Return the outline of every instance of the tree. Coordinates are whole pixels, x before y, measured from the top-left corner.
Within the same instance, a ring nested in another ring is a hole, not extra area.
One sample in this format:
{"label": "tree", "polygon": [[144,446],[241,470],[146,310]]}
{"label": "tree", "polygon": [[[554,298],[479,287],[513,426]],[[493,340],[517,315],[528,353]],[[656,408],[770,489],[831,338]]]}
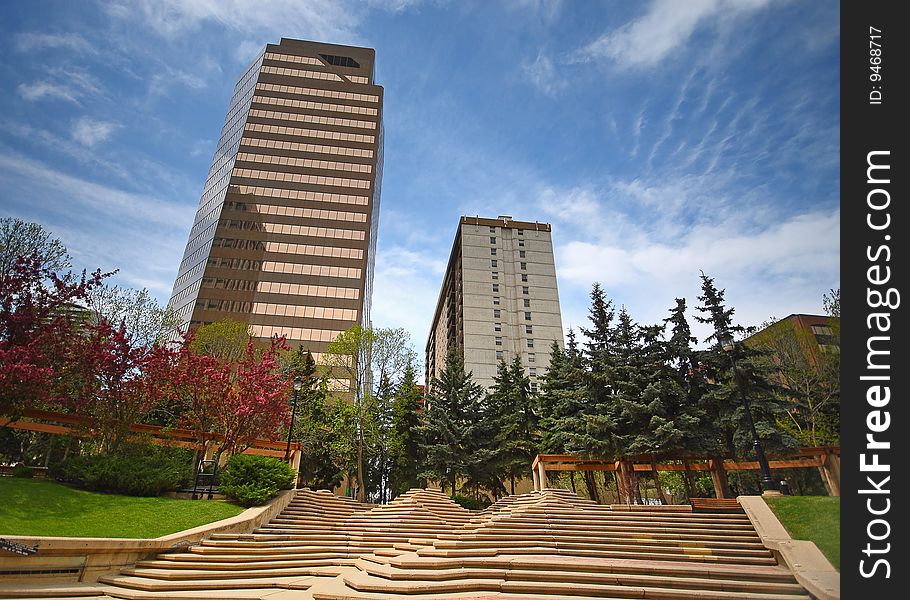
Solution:
{"label": "tree", "polygon": [[416,372],[413,365],[408,365],[401,382],[396,389],[392,404],[392,420],[388,446],[388,452],[390,463],[390,497],[393,498],[419,485],[418,469],[419,435],[418,431],[421,407],[421,393],[416,383]]}
{"label": "tree", "polygon": [[95,324],[89,324],[73,336],[66,352],[66,365],[59,374],[55,400],[69,411],[85,419],[80,426],[87,435],[96,442],[96,448],[99,453],[116,452],[127,439],[132,426],[146,418],[154,406],[154,395],[148,392],[142,373],[147,348],[132,344],[124,324],[116,328],[106,321]]}
{"label": "tree", "polygon": [[248,340],[245,354],[239,359],[225,360],[209,355],[196,353],[193,349],[193,335],[189,334],[177,352],[161,346],[154,348],[149,357],[148,370],[151,389],[154,396],[172,407],[179,425],[192,430],[204,453],[210,449],[217,458],[224,453],[231,455],[242,452],[257,438],[275,438],[288,423],[289,411],[290,387],[286,378],[279,372],[277,355],[283,347],[283,339],[273,338],[268,349],[262,352],[257,351],[252,340]]}
{"label": "tree", "polygon": [[189,338],[192,350],[197,353],[211,356],[227,362],[239,361],[246,355],[248,346],[252,338],[249,324],[226,318],[221,320],[198,327]]}
{"label": "tree", "polygon": [[[493,462],[498,481],[505,477],[510,483],[510,493],[515,494],[515,479],[526,473],[533,459],[537,445],[537,436],[538,420],[532,409],[532,397],[530,393],[530,381],[523,368],[520,358],[516,356],[511,365],[507,365],[504,361],[500,362],[493,386],[487,398],[487,420],[495,425],[495,430],[492,440],[496,455]],[[502,485],[497,482],[497,488]]]}
{"label": "tree", "polygon": [[451,494],[455,495],[457,478],[476,476],[489,464],[493,452],[486,447],[485,438],[488,434],[488,424],[483,423],[482,414],[483,387],[474,382],[470,373],[465,373],[462,360],[454,346],[447,355],[443,368],[438,377],[432,380],[419,430],[422,438],[421,451],[424,460],[420,476],[447,484]]}
{"label": "tree", "polygon": [[[352,405],[352,415],[356,422],[352,449],[356,454],[353,461],[355,482],[358,499],[362,501],[366,498],[368,483],[372,483],[371,490],[381,499],[385,497],[384,487],[388,477],[387,451],[382,441],[389,428],[391,394],[409,363],[413,361],[415,355],[409,344],[409,336],[404,329],[366,329],[357,325],[338,335],[329,345],[324,355],[327,365],[334,373],[339,374],[350,382],[349,394]],[[366,462],[372,460],[372,482],[367,481]]]}
{"label": "tree", "polygon": [[47,399],[49,387],[53,385],[55,373],[59,373],[65,364],[66,350],[80,323],[80,310],[76,302],[85,298],[88,292],[109,275],[96,271],[89,276],[83,271],[80,277],[70,272],[60,276],[46,265],[46,260],[35,253],[17,259],[10,270],[0,273],[0,413],[15,417],[23,410]]}
{"label": "tree", "polygon": [[835,289],[830,289],[830,294],[823,294],[823,304],[826,314],[830,316],[840,318],[840,304],[841,292],[839,287]]}
{"label": "tree", "polygon": [[[749,346],[762,350],[759,360],[763,368],[772,373],[781,387],[780,393],[793,402],[787,412],[789,418],[781,422],[803,445],[814,446],[839,443],[840,413],[840,353],[835,350],[821,350],[813,332],[796,327],[790,320],[781,320],[764,328],[748,340]],[[838,319],[832,317],[830,328],[835,339],[839,330]]]}
{"label": "tree", "polygon": [[70,269],[70,258],[65,247],[59,239],[54,238],[39,223],[30,223],[19,219],[7,217],[0,219],[0,273],[8,275],[13,272],[19,259],[26,257],[32,257],[36,260],[40,270],[52,273],[57,273]]}
{"label": "tree", "polygon": [[[699,357],[705,375],[714,383],[705,388],[700,407],[706,414],[705,430],[713,433],[712,443],[715,460],[721,460],[724,449],[734,456],[751,453],[753,442],[747,422],[746,409],[741,400],[736,375],[732,370],[731,357],[722,347],[725,340],[733,340],[735,336],[744,334],[745,328],[733,322],[734,309],[725,307],[725,290],[715,288],[713,279],[702,273],[702,293],[697,310],[705,315],[695,319],[712,326],[713,332],[705,341],[712,343],[708,350],[702,352]],[[765,450],[771,453],[791,450],[797,445],[795,439],[777,424],[787,416],[789,404],[779,392],[779,387],[760,364],[760,351],[741,344],[734,344],[734,351],[742,393],[747,394],[756,431]]]}
{"label": "tree", "polygon": [[161,334],[176,328],[179,324],[174,308],[161,307],[145,288],[138,290],[104,285],[96,287],[89,292],[86,303],[91,315],[91,321],[95,323],[108,322],[114,326],[123,325],[130,344],[134,347],[144,346],[149,347],[160,341]]}

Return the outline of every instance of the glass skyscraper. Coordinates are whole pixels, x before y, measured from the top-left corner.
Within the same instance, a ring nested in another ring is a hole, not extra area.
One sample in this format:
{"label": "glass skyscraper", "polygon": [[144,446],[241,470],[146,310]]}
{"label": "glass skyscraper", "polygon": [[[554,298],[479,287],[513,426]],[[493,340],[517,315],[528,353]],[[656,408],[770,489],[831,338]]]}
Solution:
{"label": "glass skyscraper", "polygon": [[370,325],[370,304],[379,213],[383,146],[382,112],[383,88],[374,84],[374,49],[283,39],[267,46],[237,82],[169,303],[176,310],[183,330],[227,318],[248,323],[257,339],[283,334],[292,346],[302,345],[318,356],[335,336],[355,324]]}

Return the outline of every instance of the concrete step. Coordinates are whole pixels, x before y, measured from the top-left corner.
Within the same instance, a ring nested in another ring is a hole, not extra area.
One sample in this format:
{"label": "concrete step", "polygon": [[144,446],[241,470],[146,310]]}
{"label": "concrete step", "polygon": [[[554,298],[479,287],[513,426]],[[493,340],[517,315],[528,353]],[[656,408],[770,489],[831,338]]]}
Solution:
{"label": "concrete step", "polygon": [[[561,571],[550,568],[531,570],[526,569],[476,568],[439,569],[431,571],[415,569],[400,569],[360,558],[356,565],[359,569],[375,577],[397,581],[451,581],[465,579],[491,579],[517,581],[565,583],[584,583],[589,584],[680,588],[694,592],[703,590],[748,592],[778,594],[803,594],[803,588],[795,582],[775,582],[693,576],[640,573]],[[741,578],[743,573],[737,573]]]}

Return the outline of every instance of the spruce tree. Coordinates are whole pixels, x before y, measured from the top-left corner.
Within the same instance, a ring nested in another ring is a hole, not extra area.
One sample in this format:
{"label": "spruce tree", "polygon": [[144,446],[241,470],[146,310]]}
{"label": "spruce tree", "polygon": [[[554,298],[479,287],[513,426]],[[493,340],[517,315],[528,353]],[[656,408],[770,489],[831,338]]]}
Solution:
{"label": "spruce tree", "polygon": [[389,486],[391,499],[419,485],[418,468],[419,439],[418,435],[420,403],[421,392],[416,383],[416,373],[412,364],[406,368],[401,382],[395,391],[391,406],[391,424],[388,445],[388,456],[390,464]]}
{"label": "spruce tree", "polygon": [[[711,346],[699,356],[702,367],[713,385],[708,385],[702,397],[701,407],[707,415],[706,430],[713,433],[712,447],[718,454],[725,450],[734,456],[752,456],[753,442],[744,407],[732,368],[731,356],[723,347],[724,342],[743,335],[745,328],[733,322],[734,309],[725,307],[725,290],[717,289],[712,278],[702,273],[702,293],[697,310],[706,315],[695,319],[712,326],[714,332],[704,341],[711,342]],[[797,447],[796,440],[779,425],[779,421],[786,418],[788,402],[782,394],[776,394],[776,386],[756,359],[761,351],[736,343],[733,350],[743,393],[748,395],[751,412],[757,433],[766,453],[783,452]]]}
{"label": "spruce tree", "polygon": [[449,352],[439,377],[432,380],[430,393],[427,398],[419,430],[422,438],[420,444],[423,461],[420,476],[441,482],[449,488],[450,493],[454,495],[458,478],[464,478],[474,485],[483,477],[482,473],[487,469],[493,453],[490,447],[489,426],[483,422],[482,403],[484,392],[482,387],[473,381],[470,373],[465,373],[462,359],[454,346]]}
{"label": "spruce tree", "polygon": [[510,366],[501,361],[488,400],[490,421],[495,424],[493,440],[495,469],[500,478],[508,480],[510,485],[510,493],[515,494],[515,480],[528,472],[536,450],[537,418],[532,408],[532,397],[530,393],[530,381],[524,370],[520,358],[516,357]]}

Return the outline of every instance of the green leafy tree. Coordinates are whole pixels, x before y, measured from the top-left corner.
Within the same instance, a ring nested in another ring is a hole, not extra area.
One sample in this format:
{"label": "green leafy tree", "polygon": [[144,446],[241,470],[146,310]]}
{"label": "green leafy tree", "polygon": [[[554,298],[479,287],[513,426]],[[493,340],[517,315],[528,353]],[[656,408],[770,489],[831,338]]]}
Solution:
{"label": "green leafy tree", "polygon": [[518,356],[510,365],[500,362],[494,384],[487,398],[487,420],[495,425],[492,443],[496,453],[493,463],[497,477],[496,488],[501,487],[500,480],[507,479],[510,484],[510,493],[515,494],[515,481],[527,472],[535,454],[538,443],[538,418],[534,411],[534,400],[530,392],[530,381]]}
{"label": "green leafy tree", "polygon": [[21,257],[30,257],[34,256],[40,269],[52,273],[59,273],[67,270],[71,267],[70,258],[64,245],[60,240],[55,238],[38,223],[31,223],[15,218],[8,217],[0,219],[0,273],[7,275],[13,273],[17,260]]}
{"label": "green leafy tree", "polygon": [[212,323],[200,326],[194,332],[190,346],[191,350],[198,354],[210,356],[225,362],[234,362],[239,361],[247,355],[247,347],[252,337],[249,324],[227,318]]}

